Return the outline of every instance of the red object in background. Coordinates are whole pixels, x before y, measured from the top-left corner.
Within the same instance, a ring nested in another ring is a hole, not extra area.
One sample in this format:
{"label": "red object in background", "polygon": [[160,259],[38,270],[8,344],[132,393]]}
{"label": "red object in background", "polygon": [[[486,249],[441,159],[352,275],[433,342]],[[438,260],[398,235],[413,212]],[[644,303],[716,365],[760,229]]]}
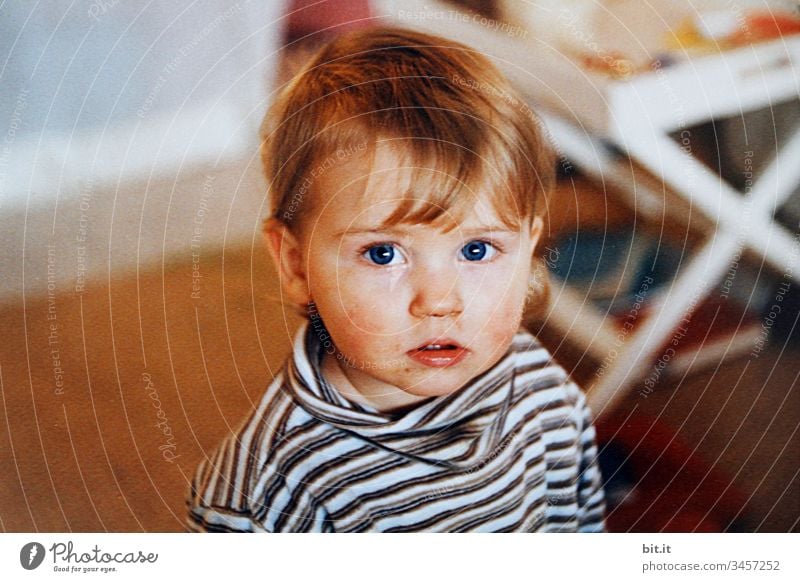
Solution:
{"label": "red object in background", "polygon": [[338,34],[352,29],[366,27],[374,23],[368,0],[292,0],[289,4],[289,12],[287,20],[288,39],[290,42],[306,36],[318,33],[325,34]]}
{"label": "red object in background", "polygon": [[[729,477],[713,467],[691,450],[670,427],[650,416],[635,411],[631,413],[613,413],[602,417],[595,423],[599,449],[611,442],[626,458],[624,471],[633,477],[632,490],[616,506],[610,507],[607,516],[607,527],[609,532],[720,532],[738,529],[737,523],[746,518],[746,498],[732,483]],[[607,480],[612,476],[604,475]]]}
{"label": "red object in background", "polygon": [[800,18],[790,13],[757,11],[748,15],[745,19],[745,24],[734,38],[737,40],[746,42],[759,41],[764,41],[787,36],[794,34],[800,34]]}

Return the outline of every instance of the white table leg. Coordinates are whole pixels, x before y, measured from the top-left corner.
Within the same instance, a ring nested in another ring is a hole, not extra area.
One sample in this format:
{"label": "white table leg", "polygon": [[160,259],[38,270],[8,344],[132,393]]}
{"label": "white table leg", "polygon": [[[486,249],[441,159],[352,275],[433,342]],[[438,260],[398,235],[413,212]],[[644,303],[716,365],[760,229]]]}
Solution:
{"label": "white table leg", "polygon": [[783,147],[779,151],[770,164],[761,172],[761,176],[752,187],[749,195],[755,211],[771,220],[773,214],[788,198],[800,184],[800,131],[796,131]]}
{"label": "white table leg", "polygon": [[798,265],[800,239],[792,236],[781,226],[760,212],[754,211],[741,195],[710,170],[685,152],[667,136],[643,132],[632,135],[625,145],[631,155],[657,176],[663,176],[666,182],[675,188],[695,206],[719,225],[719,230],[734,234],[768,262],[796,281],[800,283],[800,269]]}

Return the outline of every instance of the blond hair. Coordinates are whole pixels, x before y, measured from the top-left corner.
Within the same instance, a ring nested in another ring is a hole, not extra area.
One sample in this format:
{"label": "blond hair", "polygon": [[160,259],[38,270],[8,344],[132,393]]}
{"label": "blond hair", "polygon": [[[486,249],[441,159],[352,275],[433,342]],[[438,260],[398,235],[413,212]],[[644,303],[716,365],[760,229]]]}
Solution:
{"label": "blond hair", "polygon": [[326,160],[346,158],[348,152],[374,151],[376,142],[390,140],[406,153],[413,171],[411,189],[387,222],[431,223],[444,214],[473,204],[478,194],[487,195],[505,225],[517,227],[537,213],[537,200],[554,185],[555,161],[534,114],[487,58],[463,44],[426,34],[391,28],[379,28],[342,35],[320,50],[307,66],[284,88],[262,123],[262,159],[270,194],[270,214],[292,230],[313,203],[313,185],[308,174]]}

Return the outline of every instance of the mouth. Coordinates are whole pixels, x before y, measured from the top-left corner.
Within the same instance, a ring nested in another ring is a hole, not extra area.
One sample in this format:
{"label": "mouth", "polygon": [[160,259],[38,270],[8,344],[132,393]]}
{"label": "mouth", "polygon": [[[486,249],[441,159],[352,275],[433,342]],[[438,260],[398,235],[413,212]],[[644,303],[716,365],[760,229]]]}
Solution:
{"label": "mouth", "polygon": [[470,351],[451,339],[446,338],[432,340],[421,345],[407,352],[408,356],[415,361],[428,367],[439,368],[448,367],[456,364],[463,360]]}

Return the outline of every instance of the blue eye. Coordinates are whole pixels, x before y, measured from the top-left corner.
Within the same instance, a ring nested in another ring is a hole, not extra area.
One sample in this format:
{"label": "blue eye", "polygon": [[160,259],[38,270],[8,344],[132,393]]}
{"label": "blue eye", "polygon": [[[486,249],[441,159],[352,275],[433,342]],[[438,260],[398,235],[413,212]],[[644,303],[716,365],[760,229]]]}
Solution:
{"label": "blue eye", "polygon": [[487,258],[492,258],[496,252],[494,246],[483,241],[471,241],[461,248],[461,255],[468,261],[481,261]]}
{"label": "blue eye", "polygon": [[401,257],[392,244],[380,244],[371,247],[365,251],[364,256],[374,263],[382,266],[392,264],[396,258],[400,259]]}

